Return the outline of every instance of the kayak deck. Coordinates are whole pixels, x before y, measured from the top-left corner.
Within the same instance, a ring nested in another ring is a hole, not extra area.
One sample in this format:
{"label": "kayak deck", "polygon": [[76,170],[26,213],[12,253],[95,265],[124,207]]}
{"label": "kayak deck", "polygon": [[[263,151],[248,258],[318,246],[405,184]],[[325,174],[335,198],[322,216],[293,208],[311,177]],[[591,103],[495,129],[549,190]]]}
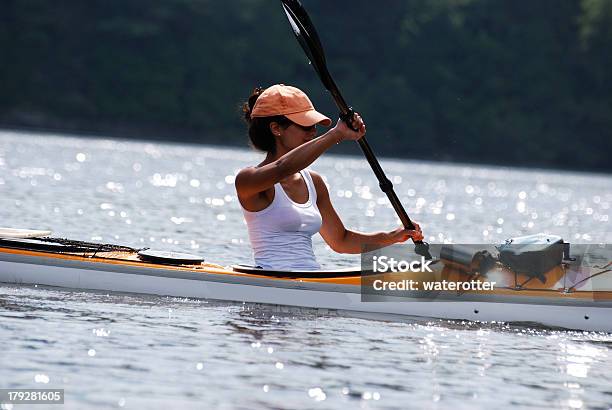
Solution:
{"label": "kayak deck", "polygon": [[[89,270],[105,269],[99,264],[115,265],[121,267],[136,267],[154,270],[164,270],[232,276],[246,276],[254,278],[272,278],[278,281],[286,280],[305,282],[361,286],[363,278],[361,271],[354,269],[344,269],[308,272],[296,272],[268,271],[246,265],[236,265],[228,267],[208,262],[196,264],[169,264],[155,263],[141,260],[137,252],[133,250],[73,252],[62,252],[9,248],[0,248],[0,254],[28,257],[39,257],[55,259],[61,261],[72,261],[87,262]],[[566,299],[573,298],[592,298],[594,293],[598,295],[598,299],[612,299],[612,288],[599,286],[594,290],[587,279],[607,270],[583,269],[579,271],[571,271],[569,266],[560,265],[545,274],[546,281],[542,282],[523,274],[516,274],[501,267],[477,278],[480,282],[496,282],[496,294],[509,294],[516,295],[525,294],[549,297],[562,296]],[[444,272],[446,280],[458,282],[475,279],[475,276],[456,269],[448,268],[436,260],[437,273]],[[377,274],[387,279],[392,278],[393,274]],[[424,275],[412,274],[411,278],[422,279]],[[403,278],[407,273],[395,274]],[[579,289],[575,288],[578,283]]]}

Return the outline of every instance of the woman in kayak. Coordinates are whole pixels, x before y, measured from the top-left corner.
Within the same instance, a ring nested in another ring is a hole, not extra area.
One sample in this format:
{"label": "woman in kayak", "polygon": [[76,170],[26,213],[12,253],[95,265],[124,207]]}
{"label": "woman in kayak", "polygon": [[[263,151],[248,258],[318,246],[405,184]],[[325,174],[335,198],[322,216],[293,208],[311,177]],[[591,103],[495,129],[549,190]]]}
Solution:
{"label": "woman in kayak", "polygon": [[280,84],[264,89],[256,88],[243,107],[251,144],[257,149],[268,153],[259,165],[242,169],[236,177],[235,182],[238,198],[244,213],[256,264],[264,269],[275,270],[316,270],[320,269],[313,252],[312,235],[319,232],[327,244],[336,252],[355,254],[361,253],[363,245],[382,247],[405,241],[409,238],[421,241],[423,237],[417,224],[417,230],[407,230],[401,227],[389,232],[363,233],[346,229],[331,203],[329,193],[322,177],[318,173],[305,169],[331,147],[345,140],[356,141],[366,134],[366,126],[358,113],[354,116],[351,129],[340,119],[333,128],[316,139],[318,124],[328,127],[333,123],[328,117],[316,111],[307,95],[297,88]]}

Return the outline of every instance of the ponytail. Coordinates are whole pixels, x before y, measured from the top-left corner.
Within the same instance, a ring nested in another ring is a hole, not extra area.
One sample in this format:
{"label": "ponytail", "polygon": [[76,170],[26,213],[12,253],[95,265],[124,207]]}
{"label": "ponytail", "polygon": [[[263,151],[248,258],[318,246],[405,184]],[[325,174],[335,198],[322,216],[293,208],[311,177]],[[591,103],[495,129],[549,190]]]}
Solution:
{"label": "ponytail", "polygon": [[283,116],[259,117],[251,118],[251,113],[258,98],[265,90],[266,88],[256,87],[246,101],[242,105],[242,111],[244,119],[248,126],[248,134],[251,146],[258,150],[272,154],[276,154],[276,138],[272,133],[270,129],[270,125],[273,121],[285,128],[291,124],[290,120]]}

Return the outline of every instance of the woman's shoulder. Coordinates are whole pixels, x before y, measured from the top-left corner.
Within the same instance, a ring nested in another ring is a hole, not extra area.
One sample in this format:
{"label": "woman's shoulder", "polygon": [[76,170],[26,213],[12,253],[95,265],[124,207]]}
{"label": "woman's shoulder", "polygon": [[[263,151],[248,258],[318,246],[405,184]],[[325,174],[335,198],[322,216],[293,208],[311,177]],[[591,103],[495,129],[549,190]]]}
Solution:
{"label": "woman's shoulder", "polygon": [[244,179],[249,177],[255,171],[255,167],[253,166],[249,166],[251,167],[246,167],[239,170],[236,175],[234,179],[234,182],[236,186],[240,185],[240,184]]}
{"label": "woman's shoulder", "polygon": [[234,181],[235,185],[239,185],[242,182],[247,182],[264,164],[265,166],[264,162],[259,164],[245,167],[239,170],[236,175],[234,179]]}
{"label": "woman's shoulder", "polygon": [[328,191],[327,185],[323,176],[317,172],[311,169],[308,168],[304,170],[311,175],[311,177],[318,194],[326,192]]}

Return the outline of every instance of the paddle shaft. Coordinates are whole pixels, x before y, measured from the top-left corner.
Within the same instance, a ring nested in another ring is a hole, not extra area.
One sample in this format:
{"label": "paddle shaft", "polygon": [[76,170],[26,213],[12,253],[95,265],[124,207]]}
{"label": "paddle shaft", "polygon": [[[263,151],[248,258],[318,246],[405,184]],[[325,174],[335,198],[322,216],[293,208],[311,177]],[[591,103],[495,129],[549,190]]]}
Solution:
{"label": "paddle shaft", "polygon": [[[329,72],[325,61],[324,50],[314,27],[306,11],[299,0],[281,0],[284,9],[295,35],[326,89],[330,92],[340,112],[340,118],[352,129],[351,122],[354,112],[345,101]],[[394,191],[391,181],[387,178],[366,139],[362,137],[358,142],[378,180],[381,188],[387,196],[405,228],[411,230],[415,229],[415,225],[410,219]],[[430,259],[429,245],[422,241],[413,240],[416,253]]]}
{"label": "paddle shaft", "polygon": [[[377,178],[381,189],[387,196],[394,209],[399,217],[401,222],[406,229],[414,230],[415,226],[409,217],[394,190],[392,182],[388,179],[367,140],[365,136],[357,140],[360,147]],[[328,83],[329,89],[328,89],[341,113],[343,120],[348,121],[351,119],[354,112],[348,105],[340,93],[330,74]],[[347,126],[352,127],[347,121]]]}

